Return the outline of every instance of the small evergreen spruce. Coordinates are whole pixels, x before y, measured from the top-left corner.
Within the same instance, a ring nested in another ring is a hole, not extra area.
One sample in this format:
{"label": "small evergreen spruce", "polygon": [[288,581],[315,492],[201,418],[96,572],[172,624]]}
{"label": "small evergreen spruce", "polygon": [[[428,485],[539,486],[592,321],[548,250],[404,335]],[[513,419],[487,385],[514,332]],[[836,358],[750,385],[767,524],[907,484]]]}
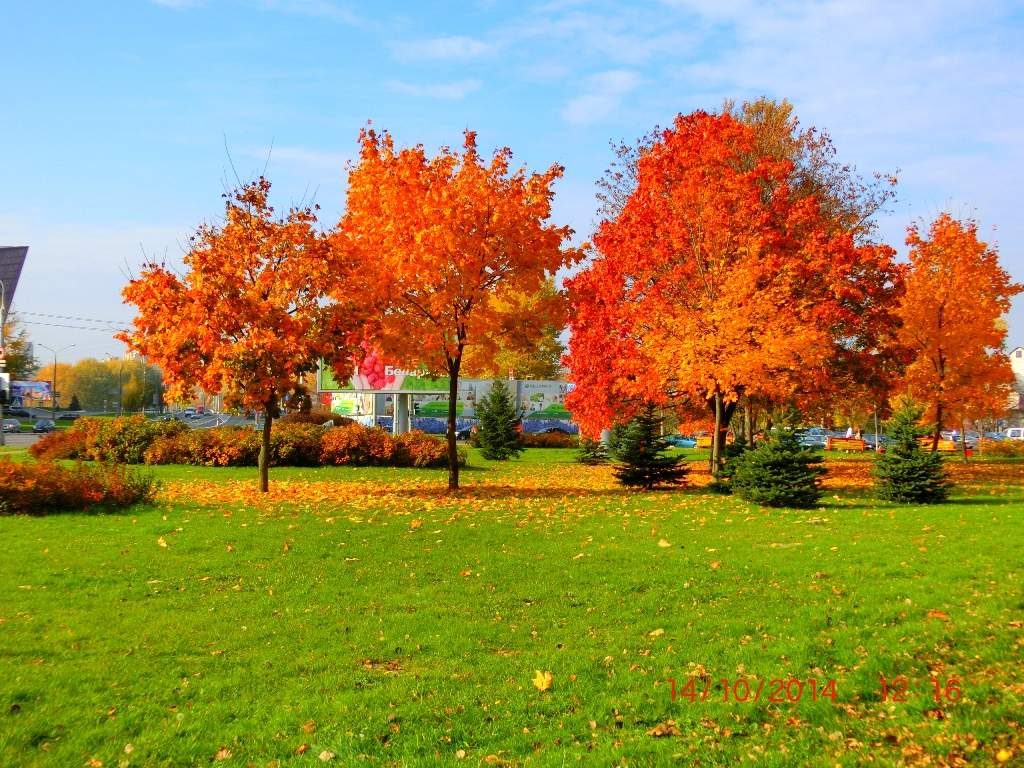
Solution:
{"label": "small evergreen spruce", "polygon": [[824,459],[812,450],[802,447],[795,432],[790,429],[782,429],[771,440],[750,451],[745,452],[736,462],[730,485],[734,493],[745,500],[769,507],[811,508],[817,503],[823,492],[820,486],[821,477],[826,471],[821,465]]}
{"label": "small evergreen spruce", "polygon": [[489,460],[503,461],[518,456],[522,451],[519,434],[517,430],[518,420],[513,399],[504,381],[499,379],[494,381],[487,395],[480,400],[477,406],[479,418],[479,429],[477,438],[483,457]]}
{"label": "small evergreen spruce", "polygon": [[679,463],[682,457],[677,455],[667,455],[670,445],[660,434],[662,421],[653,405],[647,405],[636,418],[614,430],[612,445],[613,455],[618,460],[613,473],[623,485],[649,490],[661,485],[681,484],[687,471],[686,466]]}
{"label": "small evergreen spruce", "polygon": [[596,465],[608,463],[609,455],[607,448],[601,441],[585,437],[581,437],[580,442],[580,449],[576,457],[577,462],[587,465]]}
{"label": "small evergreen spruce", "polygon": [[70,402],[68,410],[73,411],[78,411],[82,410],[81,406],[78,399],[77,394],[73,394]]}
{"label": "small evergreen spruce", "polygon": [[746,453],[752,449],[744,443],[736,442],[726,444],[723,448],[723,465],[707,488],[715,492],[728,495],[732,493],[732,478],[735,474],[737,468]]}
{"label": "small evergreen spruce", "polygon": [[907,402],[895,413],[887,426],[886,433],[893,441],[876,459],[872,472],[875,482],[875,492],[880,499],[908,503],[936,503],[944,501],[948,497],[949,483],[944,472],[941,454],[921,448],[919,438],[928,434],[929,430],[916,426],[923,410]]}

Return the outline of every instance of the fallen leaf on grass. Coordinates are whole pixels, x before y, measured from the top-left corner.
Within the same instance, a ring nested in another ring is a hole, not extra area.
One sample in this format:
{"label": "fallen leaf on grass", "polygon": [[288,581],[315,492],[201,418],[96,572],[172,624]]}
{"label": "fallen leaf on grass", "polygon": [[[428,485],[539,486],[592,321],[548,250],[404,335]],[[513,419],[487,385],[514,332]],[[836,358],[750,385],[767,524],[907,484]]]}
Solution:
{"label": "fallen leaf on grass", "polygon": [[1006,763],[1014,756],[1011,750],[1005,749],[1001,749],[996,753],[995,758],[998,763]]}
{"label": "fallen leaf on grass", "polygon": [[945,621],[950,621],[950,615],[940,610],[933,609],[928,611],[927,616],[928,618],[937,619]]}
{"label": "fallen leaf on grass", "polygon": [[669,720],[663,723],[660,723],[653,728],[647,731],[647,735],[657,738],[675,736],[682,736],[680,729],[676,725],[674,720]]}
{"label": "fallen leaf on grass", "polygon": [[304,743],[297,747],[294,752],[297,755],[301,755],[305,753],[310,749],[310,745]]}
{"label": "fallen leaf on grass", "polygon": [[214,760],[221,761],[229,759],[232,755],[231,751],[226,747],[222,746],[217,752],[214,757]]}
{"label": "fallen leaf on grass", "polygon": [[423,519],[417,518],[410,521],[410,530],[414,531],[419,529],[423,523]]}
{"label": "fallen leaf on grass", "polygon": [[461,577],[466,577],[470,576],[472,572],[471,569],[465,569],[459,573],[460,578]]}
{"label": "fallen leaf on grass", "polygon": [[323,762],[327,762],[332,760],[337,756],[332,752],[327,750],[323,750],[319,755],[319,759]]}
{"label": "fallen leaf on grass", "polygon": [[721,565],[721,561],[712,561],[710,564],[710,568],[714,570],[715,570],[719,569]]}
{"label": "fallen leaf on grass", "polygon": [[167,548],[167,543],[164,537],[160,536],[157,540],[157,544],[162,548]]}
{"label": "fallen leaf on grass", "polygon": [[544,671],[536,670],[536,674],[532,681],[533,685],[540,691],[543,692],[551,689],[553,682],[553,674],[549,671]]}
{"label": "fallen leaf on grass", "polygon": [[658,628],[648,633],[648,636],[653,638],[658,637],[664,635],[665,631],[663,628]]}
{"label": "fallen leaf on grass", "polygon": [[661,539],[657,542],[657,546],[663,548],[667,548],[671,547],[671,543],[665,539]]}
{"label": "fallen leaf on grass", "polygon": [[466,756],[466,750],[462,749],[458,749],[455,754],[456,758],[460,759],[464,759]]}
{"label": "fallen leaf on grass", "polygon": [[311,734],[315,732],[317,728],[317,723],[313,720],[309,720],[301,726],[301,731],[307,734]]}

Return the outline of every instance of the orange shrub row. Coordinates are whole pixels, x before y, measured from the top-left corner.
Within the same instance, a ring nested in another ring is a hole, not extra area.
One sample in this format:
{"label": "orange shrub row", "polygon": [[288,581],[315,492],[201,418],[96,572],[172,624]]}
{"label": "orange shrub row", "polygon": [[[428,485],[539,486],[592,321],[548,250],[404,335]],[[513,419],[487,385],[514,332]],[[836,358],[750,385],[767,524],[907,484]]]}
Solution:
{"label": "orange shrub row", "polygon": [[132,472],[123,466],[104,464],[90,466],[79,464],[73,468],[46,462],[15,462],[8,459],[0,459],[0,515],[11,514],[43,515],[50,512],[84,510],[94,507],[118,508],[153,500],[157,491],[156,483],[150,478]]}
{"label": "orange shrub row", "polygon": [[[260,436],[256,431],[242,427],[223,427],[211,429],[191,429],[178,422],[146,422],[139,416],[103,420],[83,418],[66,431],[51,433],[30,448],[32,455],[42,459],[83,459],[129,463],[166,464],[186,464],[202,466],[256,466],[260,448]],[[370,428],[351,422],[332,428],[291,420],[273,426],[271,437],[271,464],[278,466],[327,466],[331,465],[376,466],[442,467],[448,462],[445,441],[421,432],[412,432],[396,437],[379,428]]]}

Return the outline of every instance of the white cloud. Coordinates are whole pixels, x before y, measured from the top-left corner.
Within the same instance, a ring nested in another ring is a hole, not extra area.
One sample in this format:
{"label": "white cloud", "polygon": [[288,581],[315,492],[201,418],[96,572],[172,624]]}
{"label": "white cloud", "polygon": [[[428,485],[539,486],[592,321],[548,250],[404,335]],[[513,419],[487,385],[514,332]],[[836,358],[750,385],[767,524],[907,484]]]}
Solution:
{"label": "white cloud", "polygon": [[198,5],[201,0],[150,0],[153,4],[175,10],[180,10]]}
{"label": "white cloud", "polygon": [[274,169],[282,168],[297,175],[312,174],[322,174],[340,177],[351,155],[298,146],[285,146],[276,145],[263,147],[245,147],[240,154],[267,164],[269,169],[268,173],[272,179]]}
{"label": "white cloud", "polygon": [[[242,0],[249,5],[257,7],[265,10],[331,20],[355,26],[362,23],[360,18],[349,8],[327,0]],[[203,5],[206,0],[149,0],[154,4],[176,10],[182,10]]]}
{"label": "white cloud", "polygon": [[640,79],[634,72],[623,70],[609,70],[592,76],[588,79],[583,93],[570,100],[562,110],[562,117],[568,122],[575,124],[587,124],[601,120],[611,115],[619,108],[624,97],[639,85]]}
{"label": "white cloud", "polygon": [[336,21],[350,25],[357,26],[362,24],[362,20],[349,8],[327,0],[256,0],[260,5],[269,10]]}
{"label": "white cloud", "polygon": [[475,38],[464,36],[449,36],[418,40],[392,42],[391,47],[396,56],[403,59],[428,60],[466,60],[481,57],[494,51],[492,46]]}
{"label": "white cloud", "polygon": [[402,81],[390,81],[388,84],[391,89],[397,92],[415,96],[420,96],[448,100],[461,100],[469,94],[478,90],[482,85],[482,81],[475,79],[466,79],[448,83],[426,84],[413,84]]}

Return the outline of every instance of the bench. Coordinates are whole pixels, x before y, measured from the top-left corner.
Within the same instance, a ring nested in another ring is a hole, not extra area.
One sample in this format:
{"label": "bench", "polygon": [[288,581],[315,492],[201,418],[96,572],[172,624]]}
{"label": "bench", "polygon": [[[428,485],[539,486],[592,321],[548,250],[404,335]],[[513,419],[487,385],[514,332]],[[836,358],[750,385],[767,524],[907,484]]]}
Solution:
{"label": "bench", "polygon": [[[960,450],[960,443],[949,439],[940,439],[937,444],[936,451],[939,452],[952,453]],[[923,449],[931,450],[932,444],[932,436],[919,438],[919,443]]]}
{"label": "bench", "polygon": [[[696,449],[710,449],[712,446],[712,435],[703,435],[695,438],[696,440]],[[729,434],[726,439],[726,444],[731,444],[735,442],[735,438],[733,435]]]}
{"label": "bench", "polygon": [[862,452],[866,449],[866,442],[862,439],[858,438],[834,437],[827,437],[825,449],[829,451],[836,450]]}

